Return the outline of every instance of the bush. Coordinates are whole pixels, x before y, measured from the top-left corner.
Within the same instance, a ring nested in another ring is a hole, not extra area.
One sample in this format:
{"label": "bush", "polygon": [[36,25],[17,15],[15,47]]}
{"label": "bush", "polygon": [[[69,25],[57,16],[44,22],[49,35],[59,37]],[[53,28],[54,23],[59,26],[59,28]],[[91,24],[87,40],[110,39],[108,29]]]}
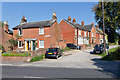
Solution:
{"label": "bush", "polygon": [[69,47],[64,47],[66,48],[62,49],[62,53],[63,52],[71,50]]}
{"label": "bush", "polygon": [[44,59],[45,58],[45,54],[42,55],[33,57],[30,61],[31,62],[39,61]]}
{"label": "bush", "polygon": [[1,44],[0,45],[0,51],[1,49],[3,53],[5,50],[4,46]]}
{"label": "bush", "polygon": [[119,47],[113,48],[109,50],[108,55],[107,55],[102,58],[102,60],[110,60],[108,61],[120,60],[120,45]]}
{"label": "bush", "polygon": [[26,57],[31,56],[30,53],[27,52],[21,53],[10,52],[8,53],[3,53],[2,56],[9,56],[22,57]]}

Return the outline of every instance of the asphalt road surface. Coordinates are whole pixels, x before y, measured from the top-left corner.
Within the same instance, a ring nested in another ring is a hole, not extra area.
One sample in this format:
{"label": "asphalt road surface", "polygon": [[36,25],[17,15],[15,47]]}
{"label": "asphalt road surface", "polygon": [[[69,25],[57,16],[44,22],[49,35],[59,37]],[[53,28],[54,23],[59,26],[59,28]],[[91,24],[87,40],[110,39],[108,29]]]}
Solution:
{"label": "asphalt road surface", "polygon": [[[92,50],[90,49],[86,50],[75,50],[64,53],[66,54],[58,59],[45,59],[42,61],[35,62],[31,63],[27,63],[13,62],[9,63],[5,62],[3,62],[2,69],[2,77],[5,78],[119,78],[120,75],[119,74],[120,70],[119,69],[120,62],[118,61],[100,61],[98,60],[102,57],[92,54]],[[112,46],[112,48],[115,47],[117,46]]]}

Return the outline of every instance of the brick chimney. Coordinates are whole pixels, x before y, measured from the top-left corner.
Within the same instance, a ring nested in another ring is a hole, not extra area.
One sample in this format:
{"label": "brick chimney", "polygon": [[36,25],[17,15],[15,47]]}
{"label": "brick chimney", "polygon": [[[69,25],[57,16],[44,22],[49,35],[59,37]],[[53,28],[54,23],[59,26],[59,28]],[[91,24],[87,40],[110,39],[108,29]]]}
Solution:
{"label": "brick chimney", "polygon": [[71,17],[69,15],[68,20],[69,21],[71,22]]}
{"label": "brick chimney", "polygon": [[8,32],[9,26],[7,21],[5,21],[3,27],[3,29],[7,32]]}
{"label": "brick chimney", "polygon": [[57,17],[55,12],[53,12],[52,19],[53,20],[57,20]]}
{"label": "brick chimney", "polygon": [[82,27],[84,27],[84,21],[81,22]]}
{"label": "brick chimney", "polygon": [[98,24],[97,26],[96,24],[96,28],[99,28]]}
{"label": "brick chimney", "polygon": [[76,19],[74,17],[73,22],[74,23],[76,23]]}
{"label": "brick chimney", "polygon": [[21,20],[21,23],[19,24],[23,24],[27,22],[26,17],[24,15]]}
{"label": "brick chimney", "polygon": [[91,25],[94,25],[94,23],[91,23]]}

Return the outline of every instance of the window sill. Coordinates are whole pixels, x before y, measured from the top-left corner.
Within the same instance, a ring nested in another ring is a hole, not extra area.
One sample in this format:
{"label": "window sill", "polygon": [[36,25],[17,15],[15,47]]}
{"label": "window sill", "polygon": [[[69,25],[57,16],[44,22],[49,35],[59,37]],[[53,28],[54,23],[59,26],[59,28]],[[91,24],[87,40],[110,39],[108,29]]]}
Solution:
{"label": "window sill", "polygon": [[17,47],[20,48],[24,48],[22,47]]}
{"label": "window sill", "polygon": [[45,35],[43,34],[38,34],[41,35]]}

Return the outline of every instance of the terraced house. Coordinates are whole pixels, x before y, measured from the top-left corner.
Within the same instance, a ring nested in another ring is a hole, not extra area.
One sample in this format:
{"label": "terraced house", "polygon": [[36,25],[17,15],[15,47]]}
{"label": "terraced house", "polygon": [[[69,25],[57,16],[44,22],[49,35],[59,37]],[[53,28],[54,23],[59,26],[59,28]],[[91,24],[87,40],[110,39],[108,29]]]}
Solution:
{"label": "terraced house", "polygon": [[20,25],[18,25],[13,28],[13,37],[16,38],[17,38],[16,35],[20,36],[19,37],[18,42],[18,49],[20,50],[27,51],[32,50],[36,50],[40,48],[58,47],[59,47],[60,35],[60,28],[57,21],[57,17],[55,12],[53,12],[52,19],[52,20],[41,21],[33,22],[27,22],[26,18],[24,16],[21,20],[21,21]]}
{"label": "terraced house", "polygon": [[[103,34],[98,31],[101,31],[98,27],[96,32],[96,26],[95,28],[94,23],[92,23],[89,25],[84,25],[84,21],[81,22],[81,25],[77,23],[76,24],[76,19],[74,18],[71,22],[71,17],[68,17],[67,21],[66,19],[62,19],[59,24],[60,27],[62,32],[63,38],[63,40],[65,40],[67,45],[67,43],[71,43],[84,47],[85,49],[85,45],[87,45],[92,44],[90,45],[95,44],[100,44],[101,39],[103,38]],[[100,36],[99,38],[97,37]]]}

